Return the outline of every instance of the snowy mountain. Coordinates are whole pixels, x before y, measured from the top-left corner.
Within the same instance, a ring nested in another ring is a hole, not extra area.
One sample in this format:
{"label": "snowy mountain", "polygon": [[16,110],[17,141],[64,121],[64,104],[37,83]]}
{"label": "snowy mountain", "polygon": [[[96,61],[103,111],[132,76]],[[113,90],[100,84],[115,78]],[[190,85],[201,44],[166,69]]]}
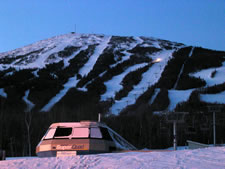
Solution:
{"label": "snowy mountain", "polygon": [[[136,99],[146,92],[148,88],[158,83],[169,61],[174,58],[176,52],[179,57],[186,57],[179,72],[176,76],[176,82],[168,90],[170,101],[168,108],[170,111],[174,110],[177,104],[183,101],[187,101],[194,89],[201,87],[208,87],[225,83],[224,73],[225,71],[224,52],[215,52],[211,55],[216,55],[215,59],[220,56],[217,65],[207,65],[211,68],[189,71],[187,76],[194,78],[200,78],[205,85],[183,87],[187,90],[181,90],[179,85],[184,68],[186,63],[199,52],[204,49],[189,47],[179,43],[171,42],[153,38],[139,37],[122,37],[98,35],[72,34],[57,36],[22,48],[0,54],[0,58],[1,82],[1,96],[7,98],[9,84],[13,86],[17,84],[25,83],[31,83],[31,86],[26,86],[24,91],[20,94],[21,100],[26,103],[28,107],[32,104],[41,111],[49,112],[69,92],[71,88],[86,92],[90,92],[90,87],[99,87],[93,85],[97,80],[101,81],[103,88],[99,94],[100,98],[98,102],[112,99],[114,102],[107,112],[118,114],[127,106],[135,103]],[[38,86],[33,85],[32,82],[38,80],[46,80],[52,80],[52,85],[56,84],[56,90],[49,88],[43,90],[47,90],[51,93],[47,96],[38,96],[46,102],[39,103],[35,98],[34,92],[37,91]],[[175,95],[184,95],[185,97],[175,101],[171,98]],[[225,103],[223,99],[209,100],[206,102],[212,102]],[[202,95],[200,100],[206,100],[207,95]],[[215,77],[209,76],[215,71]],[[23,79],[18,79],[20,73]],[[11,79],[15,79],[15,76],[17,80],[13,80],[16,84],[14,84]],[[117,69],[118,72],[109,72]],[[178,53],[184,52],[182,56]],[[134,78],[135,72],[138,76]],[[25,97],[21,97],[26,95],[26,93],[30,93]],[[28,97],[30,101],[25,101]]]}
{"label": "snowy mountain", "polygon": [[[206,49],[199,47],[187,46],[183,44],[150,37],[126,37],[70,33],[43,40],[27,46],[4,53],[0,53],[0,96],[2,115],[1,121],[4,121],[3,126],[14,124],[22,131],[25,125],[19,121],[26,121],[34,118],[27,118],[31,116],[39,120],[43,119],[46,121],[32,122],[32,125],[43,125],[46,129],[51,122],[62,121],[78,121],[83,119],[96,120],[98,112],[107,115],[104,117],[121,118],[125,115],[130,116],[138,116],[143,119],[148,123],[153,119],[152,112],[173,111],[185,111],[193,113],[200,112],[208,112],[207,105],[223,105],[222,110],[224,110],[225,100],[225,52]],[[187,123],[193,126],[200,121],[192,120],[197,118],[192,116]],[[4,131],[13,138],[25,139],[10,133],[12,129]],[[112,127],[122,131],[115,122],[109,121]],[[136,122],[141,125],[142,130],[142,120]],[[162,122],[157,118],[157,125]],[[151,115],[150,119],[143,117]],[[7,142],[5,138],[0,143]],[[211,122],[208,118],[207,125]],[[122,118],[118,121],[123,122]],[[210,138],[206,137],[205,141]],[[129,137],[128,133],[125,137]]]}

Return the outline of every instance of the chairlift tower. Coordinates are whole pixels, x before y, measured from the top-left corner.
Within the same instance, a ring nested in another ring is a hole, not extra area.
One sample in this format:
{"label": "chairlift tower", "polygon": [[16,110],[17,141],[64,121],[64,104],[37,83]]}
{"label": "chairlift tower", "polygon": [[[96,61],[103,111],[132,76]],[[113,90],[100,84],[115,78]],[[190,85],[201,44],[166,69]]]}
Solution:
{"label": "chairlift tower", "polygon": [[214,114],[222,112],[221,111],[221,106],[219,105],[213,105],[211,106],[207,106],[208,108],[208,112],[213,113],[213,145],[216,146],[216,115]]}
{"label": "chairlift tower", "polygon": [[173,123],[173,144],[174,150],[177,150],[177,135],[176,137],[177,128],[176,130],[177,123],[184,123],[184,118],[186,114],[187,116],[188,112],[168,112],[167,116],[166,117],[167,122],[169,123]]}

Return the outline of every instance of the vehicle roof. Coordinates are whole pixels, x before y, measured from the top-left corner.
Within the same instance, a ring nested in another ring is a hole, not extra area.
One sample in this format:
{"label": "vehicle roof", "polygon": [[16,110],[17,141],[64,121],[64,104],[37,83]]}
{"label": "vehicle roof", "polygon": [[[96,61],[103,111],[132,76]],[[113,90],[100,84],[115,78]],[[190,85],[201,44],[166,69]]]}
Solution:
{"label": "vehicle roof", "polygon": [[55,123],[51,124],[50,128],[63,127],[73,127],[71,128],[78,127],[76,128],[83,127],[101,127],[99,126],[104,127],[106,127],[106,125],[102,123],[98,122],[90,121],[82,121],[80,122],[63,122]]}

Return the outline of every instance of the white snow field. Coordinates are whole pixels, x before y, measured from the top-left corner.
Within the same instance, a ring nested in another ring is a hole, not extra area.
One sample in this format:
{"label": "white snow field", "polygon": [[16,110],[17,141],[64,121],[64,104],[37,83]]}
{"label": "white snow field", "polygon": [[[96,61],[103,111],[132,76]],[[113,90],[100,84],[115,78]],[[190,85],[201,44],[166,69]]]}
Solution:
{"label": "white snow field", "polygon": [[[221,67],[220,67],[205,69],[195,73],[189,75],[199,78],[197,77],[199,77],[206,81],[207,86],[213,86],[219,84],[221,84],[225,82],[225,63],[224,61]],[[211,78],[212,72],[216,71],[215,75],[216,76],[212,77]]]}
{"label": "white snow field", "polygon": [[221,104],[225,104],[225,91],[223,91],[223,92],[215,94],[200,94],[200,100],[208,103],[214,103]]}
{"label": "white snow field", "polygon": [[169,107],[168,105],[168,110],[171,111],[173,111],[176,107],[177,104],[183,102],[187,101],[189,98],[191,94],[194,89],[191,89],[187,90],[168,90],[168,95],[170,102]]}
{"label": "white snow field", "polygon": [[[82,76],[87,75],[92,69],[94,65],[97,60],[97,59],[101,54],[107,46],[111,38],[111,36],[105,36],[105,37],[100,40],[101,39],[98,39],[100,44],[96,47],[93,55],[91,55],[87,63],[79,70],[79,74]],[[54,97],[41,109],[42,112],[46,112],[50,110],[56,103],[60,101],[62,97],[64,97],[71,87],[76,87],[76,86],[79,81],[77,78],[77,76],[75,73],[74,77],[69,78],[69,80],[64,84],[64,88]],[[77,51],[76,54],[78,54]]]}
{"label": "white snow field", "polygon": [[5,93],[4,89],[0,88],[0,96],[5,97],[3,98],[7,98],[7,93]]}
{"label": "white snow field", "polygon": [[156,169],[225,169],[225,147],[211,147],[209,148],[200,149],[192,150],[183,150],[163,152],[135,152],[117,153],[113,153],[93,155],[76,156],[62,157],[40,158],[28,158],[13,160],[0,161],[0,168],[3,169],[93,169]]}
{"label": "white snow field", "polygon": [[175,51],[173,50],[166,50],[161,51],[149,56],[150,57],[156,62],[146,71],[146,72],[142,74],[142,80],[135,86],[134,86],[133,90],[129,92],[128,96],[123,98],[122,99],[117,101],[117,99],[111,108],[111,112],[114,114],[118,114],[122,109],[129,105],[134,104],[137,98],[147,90],[147,86],[151,86],[158,82],[164,69],[167,64],[167,63],[172,56],[172,53]]}
{"label": "white snow field", "polygon": [[25,92],[25,96],[23,98],[24,101],[27,105],[26,112],[28,112],[32,110],[32,109],[35,105],[29,100],[28,99],[28,95],[29,97],[30,90],[28,90]]}
{"label": "white snow field", "polygon": [[122,90],[123,86],[121,84],[122,81],[125,76],[129,73],[138,69],[139,68],[141,68],[147,65],[147,63],[141,63],[143,64],[138,64],[130,67],[128,68],[122,73],[116,76],[115,76],[110,80],[104,83],[106,87],[106,92],[102,95],[101,96],[101,100],[107,100],[109,98],[114,98],[116,92],[118,92],[121,88]]}
{"label": "white snow field", "polygon": [[[78,54],[80,50],[85,50],[89,44],[90,45],[97,44],[101,42],[102,38],[97,35],[91,34],[79,34],[75,33],[77,34],[66,34],[47,39],[45,40],[39,41],[33,44],[26,46],[22,48],[19,48],[9,52],[0,53],[0,58],[3,57],[7,56],[16,57],[21,55],[25,55],[28,53],[41,50],[40,51],[42,52],[36,54],[36,53],[31,54],[28,61],[24,61],[20,63],[21,59],[16,59],[15,62],[8,64],[0,64],[0,70],[4,70],[9,68],[10,67],[17,69],[39,68],[43,68],[44,67],[48,64],[54,62],[58,62],[62,60],[64,61],[65,65],[65,67],[68,66],[68,61]],[[56,54],[53,60],[49,58],[49,56],[63,50],[64,48],[70,46],[80,47],[81,49],[65,59],[61,58],[57,55]]]}

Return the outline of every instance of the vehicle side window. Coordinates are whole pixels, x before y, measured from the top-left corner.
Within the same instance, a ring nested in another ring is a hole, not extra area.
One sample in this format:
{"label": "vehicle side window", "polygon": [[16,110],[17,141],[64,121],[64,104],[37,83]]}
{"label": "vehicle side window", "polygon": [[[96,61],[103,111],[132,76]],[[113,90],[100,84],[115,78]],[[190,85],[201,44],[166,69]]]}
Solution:
{"label": "vehicle side window", "polygon": [[54,137],[67,136],[71,135],[72,131],[72,128],[57,128],[55,133]]}
{"label": "vehicle side window", "polygon": [[102,134],[103,138],[103,139],[107,140],[112,141],[112,139],[109,133],[107,128],[100,127],[100,130]]}
{"label": "vehicle side window", "polygon": [[102,135],[100,129],[96,127],[89,129],[91,130],[90,135],[91,138],[102,138]]}
{"label": "vehicle side window", "polygon": [[89,136],[89,128],[73,128],[73,132],[72,137],[75,138],[88,138]]}
{"label": "vehicle side window", "polygon": [[54,127],[53,129],[49,129],[44,137],[44,139],[49,139],[53,138],[54,135],[56,130]]}

